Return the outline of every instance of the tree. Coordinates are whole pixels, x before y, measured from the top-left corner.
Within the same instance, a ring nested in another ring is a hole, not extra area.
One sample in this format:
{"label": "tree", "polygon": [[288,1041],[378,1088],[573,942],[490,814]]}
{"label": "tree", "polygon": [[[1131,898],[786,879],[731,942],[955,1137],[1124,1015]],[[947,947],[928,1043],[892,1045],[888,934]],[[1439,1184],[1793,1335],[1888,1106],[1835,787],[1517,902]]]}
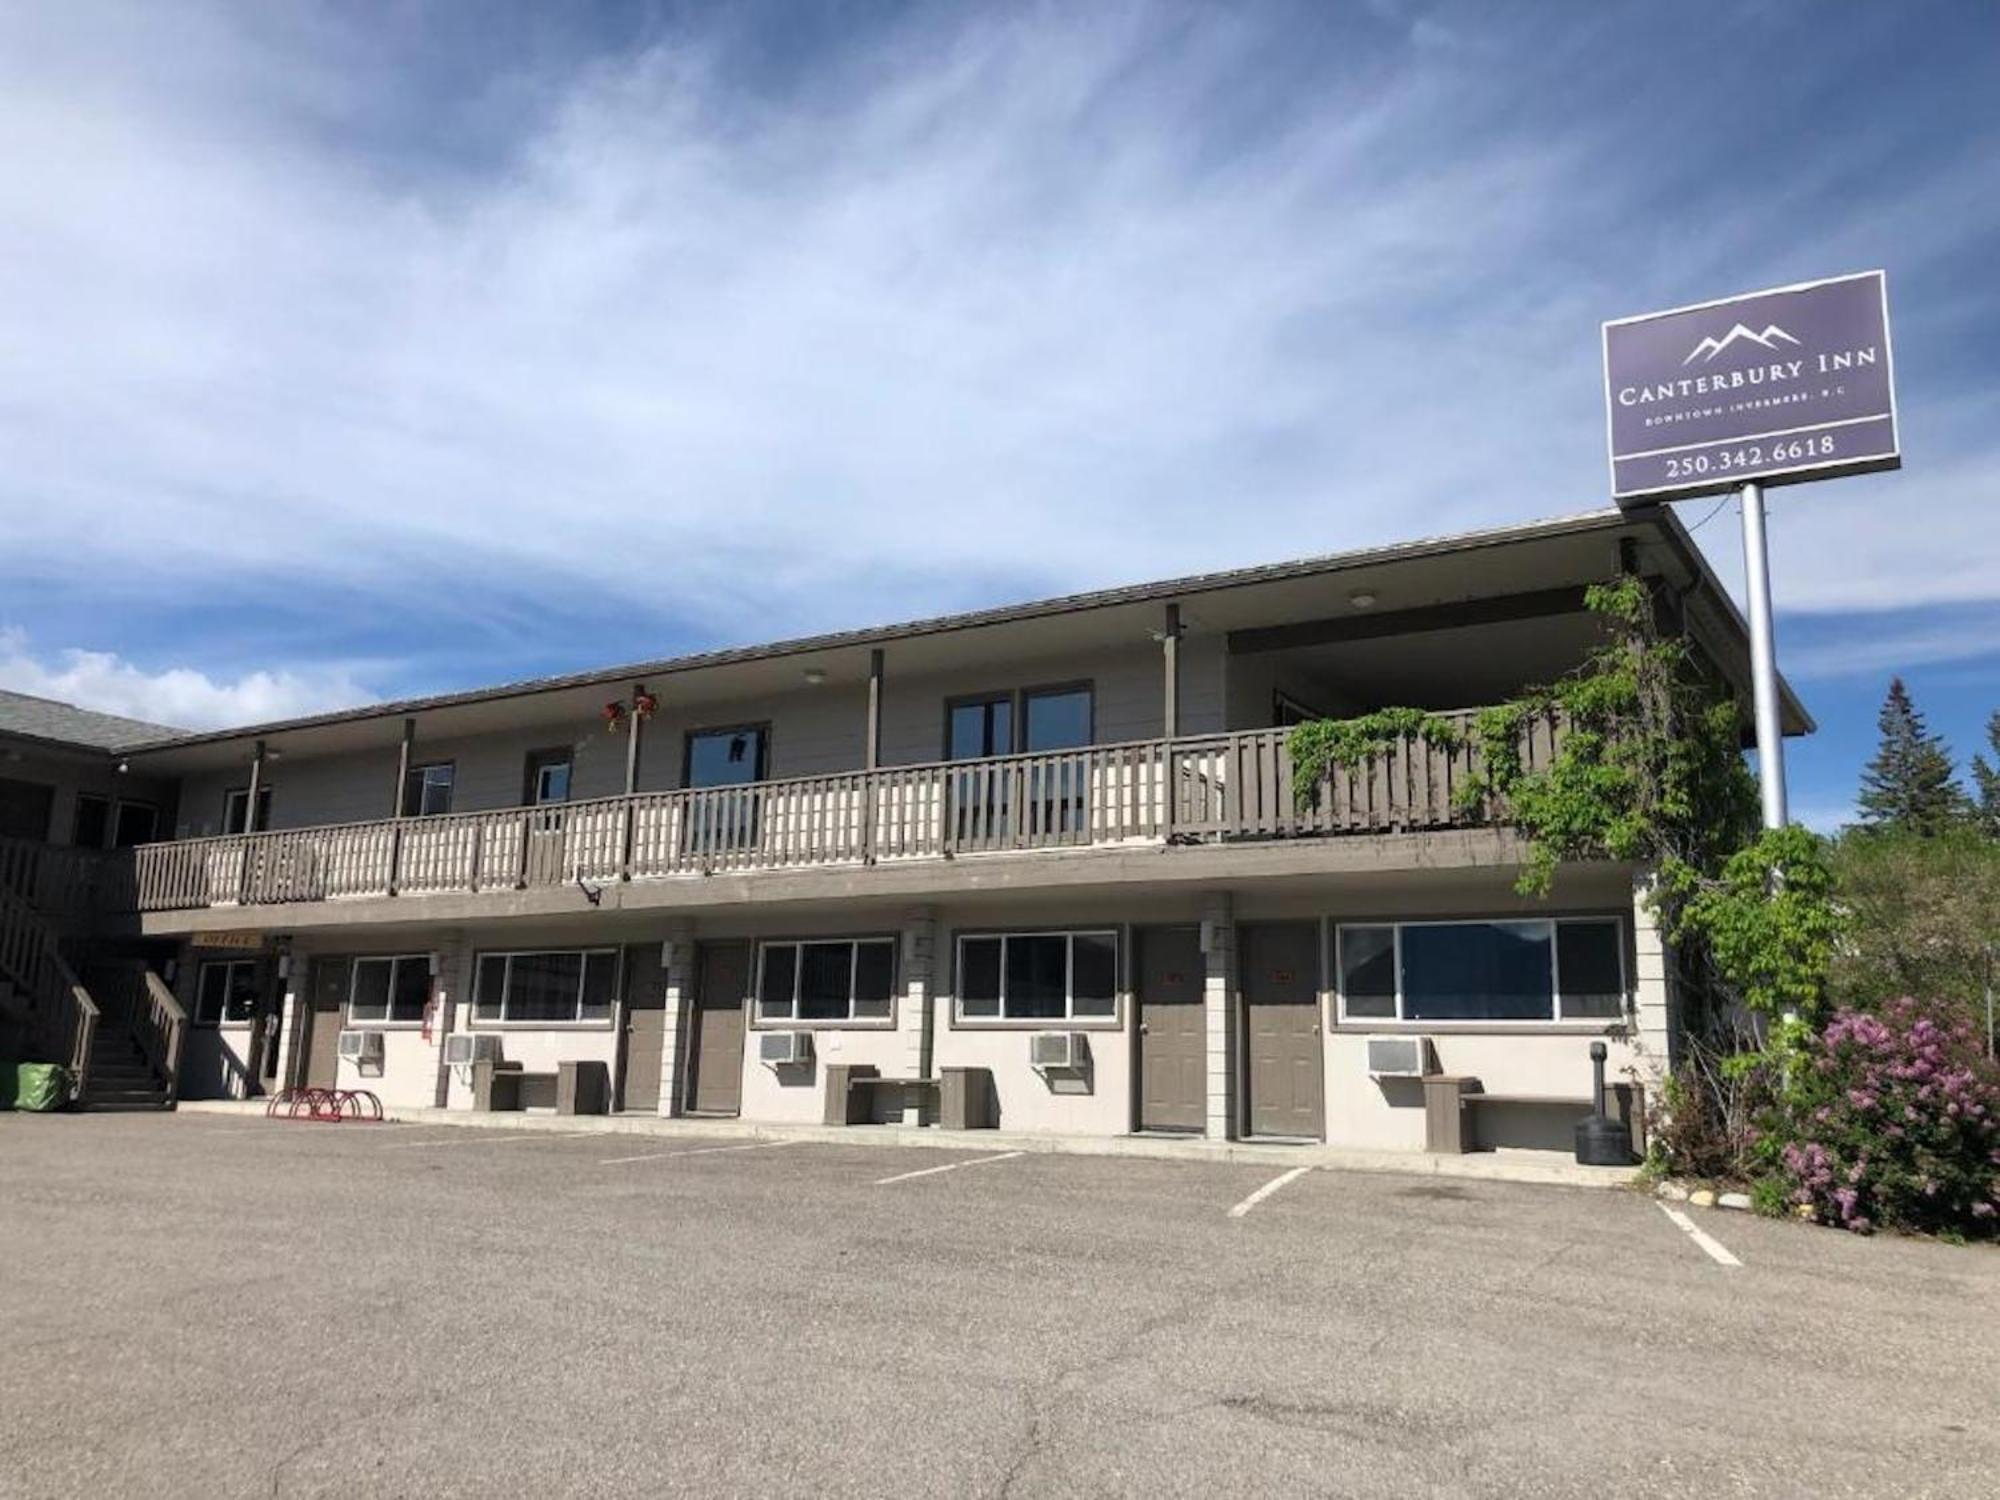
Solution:
{"label": "tree", "polygon": [[1987,727],[1988,742],[1995,755],[1991,763],[1982,755],[1975,755],[1973,762],[1973,776],[1977,792],[1977,820],[1981,829],[1989,839],[2000,840],[2000,710],[1996,710],[1989,719]]}
{"label": "tree", "polygon": [[2000,844],[1963,825],[1931,837],[1902,831],[1850,830],[1836,842],[1833,857],[1839,899],[1851,918],[1832,968],[1832,997],[1839,1005],[1872,1010],[1901,995],[1915,995],[1946,1004],[1984,1030],[1983,999],[1989,950],[2000,951]]}
{"label": "tree", "polygon": [[1953,758],[1941,738],[1929,733],[1900,676],[1893,679],[1878,719],[1881,741],[1877,753],[1864,770],[1859,805],[1863,822],[1877,829],[1887,828],[1929,836],[1937,834],[1963,820],[1967,810],[1967,797],[1956,781]]}

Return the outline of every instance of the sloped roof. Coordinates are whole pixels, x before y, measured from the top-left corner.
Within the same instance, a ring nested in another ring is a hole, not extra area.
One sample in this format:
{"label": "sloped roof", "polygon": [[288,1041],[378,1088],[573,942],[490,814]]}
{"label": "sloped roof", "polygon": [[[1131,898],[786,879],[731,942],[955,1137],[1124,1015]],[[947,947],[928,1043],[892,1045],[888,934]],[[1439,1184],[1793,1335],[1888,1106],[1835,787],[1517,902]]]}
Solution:
{"label": "sloped roof", "polygon": [[17,735],[69,746],[112,752],[182,734],[180,729],[85,709],[62,701],[0,689],[0,734]]}

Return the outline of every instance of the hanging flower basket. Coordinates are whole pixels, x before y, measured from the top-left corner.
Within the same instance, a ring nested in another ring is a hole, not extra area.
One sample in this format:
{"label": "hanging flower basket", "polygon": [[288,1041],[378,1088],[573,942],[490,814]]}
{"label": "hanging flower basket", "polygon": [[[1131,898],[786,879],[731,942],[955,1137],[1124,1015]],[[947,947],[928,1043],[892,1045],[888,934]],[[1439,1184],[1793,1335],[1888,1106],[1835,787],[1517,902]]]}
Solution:
{"label": "hanging flower basket", "polygon": [[624,723],[627,711],[622,701],[615,700],[604,705],[602,715],[608,732],[616,732]]}

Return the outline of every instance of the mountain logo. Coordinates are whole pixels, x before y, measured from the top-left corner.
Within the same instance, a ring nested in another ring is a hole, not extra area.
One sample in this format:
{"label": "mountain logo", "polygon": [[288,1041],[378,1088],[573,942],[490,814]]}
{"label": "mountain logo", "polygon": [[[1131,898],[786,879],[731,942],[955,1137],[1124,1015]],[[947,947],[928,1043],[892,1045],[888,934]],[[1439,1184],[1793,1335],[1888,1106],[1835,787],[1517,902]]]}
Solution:
{"label": "mountain logo", "polygon": [[1779,342],[1796,346],[1801,342],[1776,324],[1768,324],[1761,333],[1738,322],[1722,338],[1704,337],[1683,361],[1684,367],[1699,357],[1711,361],[1737,340],[1747,340],[1768,349],[1776,349]]}

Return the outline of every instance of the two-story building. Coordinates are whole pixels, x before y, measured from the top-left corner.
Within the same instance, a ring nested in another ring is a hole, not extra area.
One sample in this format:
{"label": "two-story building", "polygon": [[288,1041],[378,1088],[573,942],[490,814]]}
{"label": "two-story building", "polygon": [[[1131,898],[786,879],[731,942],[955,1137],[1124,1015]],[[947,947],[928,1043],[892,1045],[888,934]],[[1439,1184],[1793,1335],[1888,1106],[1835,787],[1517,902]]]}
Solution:
{"label": "two-story building", "polygon": [[[938,1079],[956,1075],[1005,1129],[1075,1133],[1175,1132],[1421,1149],[1426,1137],[1424,1073],[1468,1078],[1505,1107],[1481,1111],[1480,1134],[1498,1144],[1565,1145],[1576,1099],[1588,1092],[1590,1042],[1607,1041],[1614,1075],[1655,1081],[1672,1052],[1673,1000],[1662,944],[1641,898],[1646,871],[1610,862],[1564,866],[1547,900],[1517,894],[1521,847],[1503,808],[1460,796],[1478,749],[1407,741],[1300,793],[1285,746],[1294,723],[1400,705],[1465,716],[1569,670],[1600,635],[1583,590],[1624,570],[1652,582],[1663,621],[1686,634],[1748,703],[1747,633],[1724,590],[1671,512],[1614,511],[451,694],[122,747],[123,774],[164,791],[173,837],[139,845],[107,892],[97,931],[154,972],[152,1002],[123,1012],[139,1030],[185,1012],[175,1066],[186,1098],[317,1084],[370,1088],[392,1107],[493,1105],[492,1074],[519,1073],[512,1099],[542,1105],[562,1063],[599,1069],[617,1110],[785,1121],[934,1118]],[[1388,1067],[1369,1040],[1421,1037],[1420,1067]],[[1521,753],[1545,761],[1563,726],[1527,727]],[[1787,731],[1811,728],[1788,692]]]}

